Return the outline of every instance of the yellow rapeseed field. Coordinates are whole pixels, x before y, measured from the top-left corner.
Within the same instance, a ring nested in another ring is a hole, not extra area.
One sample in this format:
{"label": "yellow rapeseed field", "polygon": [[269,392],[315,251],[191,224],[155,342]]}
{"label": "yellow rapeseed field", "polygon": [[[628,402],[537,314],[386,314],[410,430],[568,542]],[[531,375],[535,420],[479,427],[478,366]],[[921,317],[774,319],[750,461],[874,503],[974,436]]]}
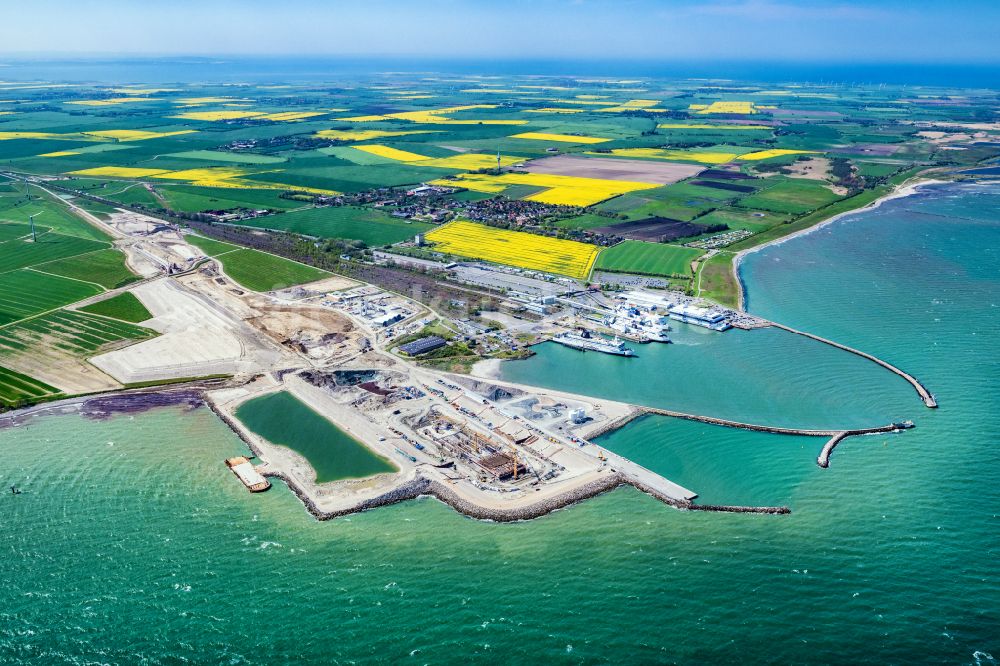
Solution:
{"label": "yellow rapeseed field", "polygon": [[757,113],[753,102],[745,101],[716,101],[709,105],[693,104],[689,106],[689,110],[693,110],[698,114],[753,114]]}
{"label": "yellow rapeseed field", "polygon": [[417,134],[434,133],[434,130],[387,131],[378,130],[321,130],[314,135],[320,138],[349,141],[363,141],[373,139]]}
{"label": "yellow rapeseed field", "polygon": [[[377,144],[351,146],[355,149],[372,154],[415,166],[445,168],[459,170],[476,170],[485,168],[496,167],[496,155],[470,153],[458,154],[442,158],[434,158]],[[502,156],[500,162],[501,166],[509,166],[521,161],[520,157]]]}
{"label": "yellow rapeseed field", "polygon": [[180,89],[162,88],[132,88],[127,87],[123,88],[113,88],[109,90],[109,92],[131,96],[140,95],[149,95],[167,92],[176,92]]}
{"label": "yellow rapeseed field", "polygon": [[96,167],[77,171],[69,172],[73,175],[88,176],[99,176],[129,178],[144,178],[158,175],[170,172],[168,170],[130,167],[104,166],[106,167]]}
{"label": "yellow rapeseed field", "polygon": [[608,138],[585,136],[578,136],[561,134],[537,132],[527,132],[513,135],[508,138],[514,138],[531,140],[550,141],[580,144],[594,144],[613,140]]}
{"label": "yellow rapeseed field", "polygon": [[205,97],[191,97],[178,99],[175,101],[187,106],[194,106],[198,105],[239,101],[238,98],[228,97],[217,97],[207,96]]}
{"label": "yellow rapeseed field", "polygon": [[434,243],[436,249],[442,252],[508,265],[583,279],[589,275],[598,253],[598,247],[589,244],[540,236],[523,232],[500,229],[465,221],[454,221],[427,233],[425,238]]}
{"label": "yellow rapeseed field", "polygon": [[567,114],[584,113],[584,109],[563,108],[551,107],[544,107],[546,108],[530,109],[525,110],[526,112],[533,113]]}
{"label": "yellow rapeseed field", "polygon": [[794,150],[782,149],[772,149],[743,154],[737,158],[741,160],[761,160],[788,155],[799,154],[814,154],[819,151]]}
{"label": "yellow rapeseed field", "polygon": [[181,130],[166,132],[161,132],[123,129],[121,130],[100,130],[83,132],[84,134],[101,138],[113,139],[119,141],[135,141],[152,139],[193,133],[197,130]]}
{"label": "yellow rapeseed field", "polygon": [[278,122],[286,121],[295,121],[317,116],[324,115],[324,112],[281,112],[265,114],[259,117],[266,120]]}
{"label": "yellow rapeseed field", "polygon": [[598,101],[587,99],[550,99],[549,101],[561,104],[580,105],[603,106],[605,107],[610,106],[618,106],[617,103],[609,101]]}
{"label": "yellow rapeseed field", "polygon": [[[615,156],[680,161],[692,161],[707,164],[721,164],[737,160],[754,161],[795,154],[813,154],[818,151],[776,149],[766,150],[740,154],[740,153],[713,151],[694,151],[648,148],[633,148],[629,149],[615,149],[610,152]],[[600,156],[603,153],[587,153]]]}
{"label": "yellow rapeseed field", "polygon": [[185,112],[175,116],[170,116],[174,118],[205,121],[216,121],[241,119],[259,117],[267,114],[261,112],[230,110],[218,110],[216,111],[203,111]]}
{"label": "yellow rapeseed field", "polygon": [[556,205],[589,206],[628,192],[661,187],[654,183],[612,180],[545,174],[525,173],[506,173],[501,175],[481,174],[460,174],[454,179],[438,179],[431,183],[447,186],[460,186],[475,191],[490,193],[499,193],[511,185],[526,185],[546,189],[525,197],[525,200],[535,201]]}
{"label": "yellow rapeseed field", "polygon": [[695,124],[673,123],[663,123],[656,126],[661,129],[684,129],[739,130],[770,130],[775,128],[765,125],[732,125],[710,124]]}
{"label": "yellow rapeseed field", "polygon": [[81,154],[76,151],[55,151],[53,152],[38,155],[38,157],[58,157],[76,155]]}
{"label": "yellow rapeseed field", "polygon": [[649,100],[637,99],[628,101],[619,105],[605,107],[596,110],[600,112],[624,112],[642,110],[642,111],[655,112],[664,110],[656,107],[658,100]]}
{"label": "yellow rapeseed field", "polygon": [[128,167],[105,166],[70,172],[70,174],[80,176],[144,179],[151,178],[182,181],[191,185],[202,187],[245,189],[294,190],[329,195],[339,195],[338,191],[288,185],[279,183],[245,180],[244,177],[253,174],[278,172],[270,170],[262,171],[251,171],[233,167],[216,167],[181,170],[177,171]]}
{"label": "yellow rapeseed field", "polygon": [[66,104],[92,106],[108,106],[126,103],[157,101],[155,98],[135,97],[123,97],[121,98],[116,98],[100,100],[86,100],[70,101]]}
{"label": "yellow rapeseed field", "polygon": [[357,150],[369,153],[377,156],[386,158],[401,162],[422,162],[431,158],[414,153],[378,144],[370,144],[366,145],[352,146]]}
{"label": "yellow rapeseed field", "polygon": [[423,124],[472,124],[495,125],[520,125],[527,124],[527,120],[505,120],[493,119],[485,120],[463,119],[454,119],[447,116],[462,111],[468,110],[497,108],[497,105],[464,105],[436,109],[395,113],[383,115],[358,116],[338,119],[343,121],[360,122],[369,122],[383,120],[405,120],[411,122]]}
{"label": "yellow rapeseed field", "polygon": [[733,160],[738,157],[738,153],[731,153],[707,151],[693,151],[647,148],[632,148],[630,149],[614,149],[610,152],[615,156],[654,159],[660,159],[674,161],[691,161],[706,164],[722,164]]}
{"label": "yellow rapeseed field", "polygon": [[[0,141],[18,139],[67,139],[69,135],[45,132],[15,131],[9,131],[5,132],[0,132]],[[80,139],[79,135],[72,138]]]}

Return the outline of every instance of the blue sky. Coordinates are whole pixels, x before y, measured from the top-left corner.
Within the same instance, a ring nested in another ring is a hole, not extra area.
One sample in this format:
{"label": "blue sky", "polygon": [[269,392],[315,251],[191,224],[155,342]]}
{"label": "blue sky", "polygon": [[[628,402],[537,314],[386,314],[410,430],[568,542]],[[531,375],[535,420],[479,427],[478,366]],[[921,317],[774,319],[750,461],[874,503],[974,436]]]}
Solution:
{"label": "blue sky", "polygon": [[359,55],[441,57],[583,59],[670,59],[940,62],[1000,63],[1000,0],[848,0],[827,2],[806,0],[510,0],[367,0],[363,2],[323,0],[22,0],[15,11],[7,8],[0,23],[0,53],[147,54]]}

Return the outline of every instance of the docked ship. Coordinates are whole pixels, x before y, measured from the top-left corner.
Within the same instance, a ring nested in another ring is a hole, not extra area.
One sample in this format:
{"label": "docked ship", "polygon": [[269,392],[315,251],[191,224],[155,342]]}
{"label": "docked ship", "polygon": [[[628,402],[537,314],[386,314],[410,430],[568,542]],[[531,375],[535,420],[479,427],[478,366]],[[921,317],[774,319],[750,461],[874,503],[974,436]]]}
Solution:
{"label": "docked ship", "polygon": [[726,312],[718,309],[701,307],[689,304],[680,304],[670,307],[669,314],[671,319],[685,323],[699,326],[720,332],[732,328]]}
{"label": "docked ship", "polygon": [[583,351],[595,351],[614,355],[630,357],[634,355],[634,351],[625,345],[617,336],[612,340],[594,337],[587,331],[583,330],[578,333],[567,332],[553,336],[552,341],[562,345]]}

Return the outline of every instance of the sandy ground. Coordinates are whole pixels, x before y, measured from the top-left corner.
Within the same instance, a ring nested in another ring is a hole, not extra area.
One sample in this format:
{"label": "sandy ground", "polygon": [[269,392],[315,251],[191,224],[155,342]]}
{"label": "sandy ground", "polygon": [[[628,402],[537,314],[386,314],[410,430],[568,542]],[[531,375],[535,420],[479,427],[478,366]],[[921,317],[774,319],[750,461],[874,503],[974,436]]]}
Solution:
{"label": "sandy ground", "polygon": [[501,375],[501,359],[485,359],[475,363],[470,370],[470,376],[486,379],[499,379]]}
{"label": "sandy ground", "polygon": [[612,158],[582,157],[571,155],[561,155],[529,161],[526,166],[526,170],[533,173],[558,175],[664,184],[671,184],[696,175],[705,169],[704,166],[688,164]]}
{"label": "sandy ground", "polygon": [[271,367],[287,356],[273,345],[262,344],[243,323],[208,306],[200,299],[174,281],[165,278],[138,286],[133,292],[155,317],[142,325],[163,333],[159,337],[119,350],[96,356],[90,361],[97,367],[123,383],[138,382],[215,374],[233,374],[254,372]]}

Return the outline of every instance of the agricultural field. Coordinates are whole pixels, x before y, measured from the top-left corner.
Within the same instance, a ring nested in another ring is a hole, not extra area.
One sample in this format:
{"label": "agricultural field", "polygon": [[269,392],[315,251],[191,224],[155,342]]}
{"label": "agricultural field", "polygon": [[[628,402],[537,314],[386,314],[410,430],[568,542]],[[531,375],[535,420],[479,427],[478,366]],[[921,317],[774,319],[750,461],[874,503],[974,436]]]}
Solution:
{"label": "agricultural field", "polygon": [[[271,229],[309,237],[361,242],[372,248],[409,242],[416,234],[449,235],[461,226],[431,227],[425,220],[473,219],[517,227],[510,246],[475,248],[452,238],[466,255],[493,254],[502,263],[538,268],[546,263],[536,250],[554,231],[605,246],[628,234],[683,233],[673,243],[721,229],[753,232],[737,243],[740,249],[778,238],[873,198],[902,174],[938,165],[970,168],[1000,155],[1000,128],[983,121],[983,109],[995,104],[995,93],[895,86],[774,85],[745,82],[726,87],[691,79],[632,78],[619,81],[546,76],[448,80],[397,73],[332,77],[328,83],[230,86],[202,83],[174,87],[87,85],[23,89],[0,109],[0,158],[9,174],[48,176],[54,193],[84,192],[104,202],[76,198],[77,203],[100,217],[112,214],[114,205],[199,223],[222,216],[264,234]],[[51,193],[0,180],[0,283],[13,280],[15,291],[0,291],[0,322],[59,307],[131,280],[103,231],[81,220]],[[249,289],[266,289],[324,276],[311,267],[228,245],[197,240]],[[597,264],[674,268],[660,247],[642,259],[626,245],[604,253]],[[728,297],[723,255],[701,274],[708,291]],[[552,259],[553,272],[583,277],[590,271],[587,261],[571,255]],[[54,280],[41,308],[17,300],[39,279]],[[399,193],[425,183],[450,189],[440,196],[402,201]],[[38,211],[39,244],[24,243],[25,223]]]}
{"label": "agricultural field", "polygon": [[602,271],[664,276],[682,276],[687,277],[691,275],[691,263],[705,252],[697,249],[665,244],[628,240],[613,247],[602,250],[598,258],[595,268]]}
{"label": "agricultural field", "polygon": [[319,208],[290,212],[247,221],[247,225],[289,231],[313,237],[358,240],[372,247],[392,244],[407,240],[432,228],[431,224],[415,221],[404,221],[372,208],[340,206]]}
{"label": "agricultural field", "polygon": [[32,265],[32,270],[96,284],[106,289],[115,289],[126,285],[139,279],[125,266],[123,253],[116,249],[108,248],[53,261]]}
{"label": "agricultural field", "polygon": [[0,366],[0,406],[11,407],[26,403],[35,401],[41,398],[59,395],[59,390],[34,378]]}
{"label": "agricultural field", "polygon": [[222,252],[215,255],[222,264],[226,274],[242,286],[253,291],[264,292],[312,282],[329,277],[330,273],[313,267],[253,249],[239,248],[226,252]]}
{"label": "agricultural field", "polygon": [[79,308],[79,311],[100,315],[133,323],[140,323],[151,319],[152,315],[133,293],[125,291],[110,298]]}
{"label": "agricultural field", "polygon": [[741,207],[781,213],[799,214],[808,212],[829,204],[841,198],[822,183],[811,179],[780,179],[766,188],[741,200]]}
{"label": "agricultural field", "polygon": [[427,234],[427,239],[441,252],[534,270],[554,273],[584,280],[590,273],[599,249],[589,244],[540,236],[490,227],[470,222],[456,221],[438,228]]}
{"label": "agricultural field", "polygon": [[25,269],[21,269],[0,274],[0,326],[1,326],[99,294],[104,290],[97,285]]}
{"label": "agricultural field", "polygon": [[79,311],[58,310],[0,328],[0,364],[4,357],[29,352],[35,347],[50,347],[76,356],[85,357],[94,355],[107,345],[127,340],[137,341],[154,337],[157,332],[128,323]]}
{"label": "agricultural field", "polygon": [[209,257],[215,257],[224,253],[231,252],[242,248],[240,246],[197,235],[188,235],[186,238],[187,242],[199,248]]}

